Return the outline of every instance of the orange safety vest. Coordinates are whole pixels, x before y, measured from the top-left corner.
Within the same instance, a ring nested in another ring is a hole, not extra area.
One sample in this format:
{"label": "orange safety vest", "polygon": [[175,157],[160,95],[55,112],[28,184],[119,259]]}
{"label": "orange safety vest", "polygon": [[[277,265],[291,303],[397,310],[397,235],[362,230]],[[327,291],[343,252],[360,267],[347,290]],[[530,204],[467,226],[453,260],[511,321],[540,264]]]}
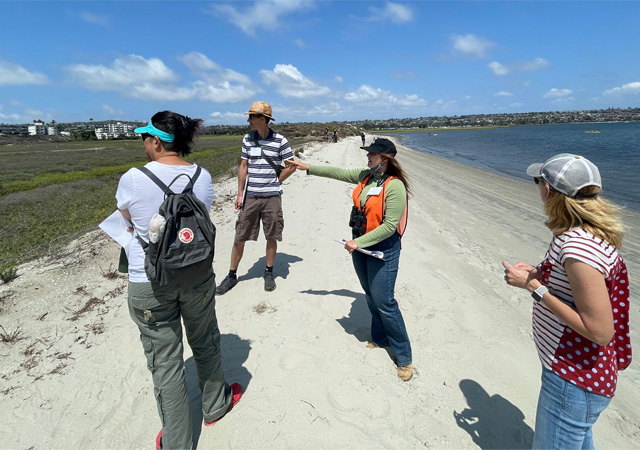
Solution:
{"label": "orange safety vest", "polygon": [[[394,179],[398,178],[390,175],[384,182],[382,186],[382,191],[378,196],[372,195],[367,197],[365,204],[361,206],[360,197],[368,181],[374,175],[368,175],[353,191],[352,195],[354,204],[360,210],[364,209],[367,220],[366,233],[368,233],[382,224],[385,214],[385,208],[386,186]],[[397,231],[401,238],[406,229],[408,214],[408,200],[405,204],[405,209],[397,227]]]}

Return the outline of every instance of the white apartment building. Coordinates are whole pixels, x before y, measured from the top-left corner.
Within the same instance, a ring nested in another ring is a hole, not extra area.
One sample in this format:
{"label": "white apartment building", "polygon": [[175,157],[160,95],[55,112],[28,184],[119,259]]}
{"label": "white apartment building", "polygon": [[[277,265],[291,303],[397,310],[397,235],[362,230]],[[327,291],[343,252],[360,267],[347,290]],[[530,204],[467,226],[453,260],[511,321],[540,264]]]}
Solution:
{"label": "white apartment building", "polygon": [[134,128],[132,125],[119,122],[113,123],[105,123],[95,126],[95,133],[98,140],[118,137],[125,136],[130,137],[135,136],[133,132]]}
{"label": "white apartment building", "polygon": [[46,134],[46,127],[44,123],[40,121],[41,122],[36,122],[35,121],[33,125],[28,125],[28,134],[31,135],[42,135]]}

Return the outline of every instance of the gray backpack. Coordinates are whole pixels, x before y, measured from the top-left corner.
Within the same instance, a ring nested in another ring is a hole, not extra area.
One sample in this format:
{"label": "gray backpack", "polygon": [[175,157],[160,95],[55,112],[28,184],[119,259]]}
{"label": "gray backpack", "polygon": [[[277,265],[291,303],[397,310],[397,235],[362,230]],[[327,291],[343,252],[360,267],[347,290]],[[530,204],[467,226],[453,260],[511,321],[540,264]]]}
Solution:
{"label": "gray backpack", "polygon": [[[158,242],[146,242],[138,236],[137,237],[145,252],[145,272],[153,285],[169,289],[194,286],[205,282],[211,273],[214,254],[216,230],[205,206],[193,193],[193,188],[202,170],[198,166],[193,177],[183,174],[177,175],[167,187],[159,178],[143,166],[140,170],[164,191],[165,198],[158,211],[166,220],[166,227]],[[171,189],[171,185],[183,175],[190,179],[182,193],[174,193]]]}

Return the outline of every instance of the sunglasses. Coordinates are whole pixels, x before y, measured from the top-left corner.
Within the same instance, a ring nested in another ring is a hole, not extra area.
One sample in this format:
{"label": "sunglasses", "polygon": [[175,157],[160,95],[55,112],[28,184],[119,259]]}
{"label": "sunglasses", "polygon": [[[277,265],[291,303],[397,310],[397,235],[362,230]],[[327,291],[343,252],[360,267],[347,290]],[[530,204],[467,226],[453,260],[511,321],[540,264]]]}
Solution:
{"label": "sunglasses", "polygon": [[264,117],[263,115],[249,114],[248,116],[249,120],[253,120],[259,118]]}
{"label": "sunglasses", "polygon": [[141,133],[141,137],[143,141],[144,142],[147,138],[152,136],[152,135],[147,133],[143,133],[142,135]]}

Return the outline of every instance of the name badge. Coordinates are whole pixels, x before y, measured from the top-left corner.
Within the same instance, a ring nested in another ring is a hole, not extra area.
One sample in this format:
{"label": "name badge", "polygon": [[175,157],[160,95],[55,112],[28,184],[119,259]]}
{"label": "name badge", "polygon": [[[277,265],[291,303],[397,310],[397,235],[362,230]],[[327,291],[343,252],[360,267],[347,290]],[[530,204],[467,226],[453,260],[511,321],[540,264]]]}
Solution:
{"label": "name badge", "polygon": [[380,194],[382,190],[382,186],[378,187],[373,187],[368,191],[367,196],[376,196]]}

